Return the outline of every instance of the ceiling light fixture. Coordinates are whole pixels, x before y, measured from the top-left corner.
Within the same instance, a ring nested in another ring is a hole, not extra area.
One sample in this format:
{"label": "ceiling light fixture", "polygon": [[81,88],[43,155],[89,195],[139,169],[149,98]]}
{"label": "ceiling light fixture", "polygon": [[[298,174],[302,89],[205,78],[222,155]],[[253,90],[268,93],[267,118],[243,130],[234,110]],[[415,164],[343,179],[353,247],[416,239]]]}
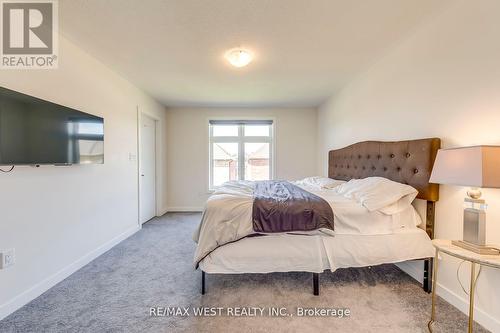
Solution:
{"label": "ceiling light fixture", "polygon": [[232,65],[239,68],[239,67],[243,67],[247,65],[251,62],[253,57],[251,53],[247,50],[239,48],[235,48],[226,52],[225,55],[226,60]]}

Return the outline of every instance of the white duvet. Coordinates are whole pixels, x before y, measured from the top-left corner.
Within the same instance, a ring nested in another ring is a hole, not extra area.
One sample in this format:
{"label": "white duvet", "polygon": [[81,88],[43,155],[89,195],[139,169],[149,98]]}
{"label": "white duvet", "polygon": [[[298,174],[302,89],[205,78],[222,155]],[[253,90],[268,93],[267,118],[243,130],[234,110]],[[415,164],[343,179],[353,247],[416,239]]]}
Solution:
{"label": "white duvet", "polygon": [[[206,204],[200,225],[193,238],[198,244],[195,254],[195,264],[200,261],[213,250],[220,246],[237,241],[254,233],[252,221],[252,211],[254,183],[250,181],[232,181],[224,184],[211,195]],[[301,181],[295,183],[299,186],[312,193],[321,197],[329,203],[335,216],[334,227],[334,234],[341,235],[378,235],[391,234],[404,228],[414,228],[421,223],[420,217],[413,207],[409,205],[392,214],[388,214],[379,210],[369,210],[359,198],[364,190],[369,195],[363,185],[354,183],[350,189],[349,183],[338,182],[336,187],[326,187]],[[387,180],[381,179],[379,187],[375,186],[375,190],[379,191],[381,198],[388,206],[397,204],[402,197],[393,196],[393,191],[384,196],[380,189]],[[356,197],[343,194],[339,189],[347,190],[351,193],[357,193]],[[391,196],[394,202],[387,203],[387,196]],[[355,190],[361,186],[360,191]],[[373,202],[373,196],[369,196]]]}

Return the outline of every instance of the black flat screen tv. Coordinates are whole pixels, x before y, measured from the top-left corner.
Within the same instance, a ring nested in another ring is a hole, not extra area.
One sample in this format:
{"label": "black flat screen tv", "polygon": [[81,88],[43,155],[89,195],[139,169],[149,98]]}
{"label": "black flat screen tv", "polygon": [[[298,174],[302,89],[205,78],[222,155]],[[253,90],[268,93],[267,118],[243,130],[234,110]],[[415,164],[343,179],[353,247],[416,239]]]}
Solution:
{"label": "black flat screen tv", "polygon": [[84,164],[104,164],[104,119],[99,117],[7,89],[0,86],[0,166],[21,165],[61,165]]}

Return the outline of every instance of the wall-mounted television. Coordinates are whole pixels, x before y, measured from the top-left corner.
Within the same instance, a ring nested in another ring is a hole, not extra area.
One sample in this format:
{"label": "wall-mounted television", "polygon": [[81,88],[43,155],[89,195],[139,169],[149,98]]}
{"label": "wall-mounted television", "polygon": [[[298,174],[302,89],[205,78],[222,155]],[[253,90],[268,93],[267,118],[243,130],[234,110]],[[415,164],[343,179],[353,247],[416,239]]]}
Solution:
{"label": "wall-mounted television", "polygon": [[61,165],[84,164],[104,164],[104,119],[99,117],[43,100],[4,88],[0,86],[0,165]]}

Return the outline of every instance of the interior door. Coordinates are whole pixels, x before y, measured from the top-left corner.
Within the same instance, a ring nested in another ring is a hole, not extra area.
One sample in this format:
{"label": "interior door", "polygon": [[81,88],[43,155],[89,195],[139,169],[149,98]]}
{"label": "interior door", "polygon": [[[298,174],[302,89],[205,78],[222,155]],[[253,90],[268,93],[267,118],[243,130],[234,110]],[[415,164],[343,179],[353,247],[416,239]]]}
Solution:
{"label": "interior door", "polygon": [[140,135],[140,191],[140,219],[141,223],[144,223],[156,216],[156,135],[156,123],[154,119],[143,114],[141,114]]}

